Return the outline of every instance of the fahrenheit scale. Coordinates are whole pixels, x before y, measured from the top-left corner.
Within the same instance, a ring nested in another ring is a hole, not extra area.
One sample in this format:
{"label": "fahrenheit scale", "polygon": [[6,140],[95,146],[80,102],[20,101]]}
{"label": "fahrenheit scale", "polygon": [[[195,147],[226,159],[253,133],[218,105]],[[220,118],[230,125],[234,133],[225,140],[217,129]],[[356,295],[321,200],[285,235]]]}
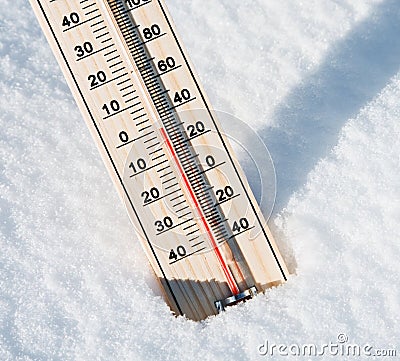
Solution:
{"label": "fahrenheit scale", "polygon": [[58,61],[121,197],[125,202],[134,225],[155,273],[163,288],[166,300],[175,314],[198,320],[216,314],[228,306],[250,298],[267,288],[285,282],[288,272],[240,167],[208,101],[179,38],[163,0],[29,0]]}

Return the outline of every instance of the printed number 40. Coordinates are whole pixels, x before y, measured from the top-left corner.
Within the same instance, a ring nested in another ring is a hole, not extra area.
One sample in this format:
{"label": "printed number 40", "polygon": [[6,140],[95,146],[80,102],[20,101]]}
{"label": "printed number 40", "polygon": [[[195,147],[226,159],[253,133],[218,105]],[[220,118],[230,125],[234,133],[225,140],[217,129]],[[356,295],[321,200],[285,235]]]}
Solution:
{"label": "printed number 40", "polygon": [[187,254],[186,249],[182,246],[178,246],[176,250],[172,249],[171,249],[169,257],[170,260],[177,260],[179,256],[180,257],[185,257]]}

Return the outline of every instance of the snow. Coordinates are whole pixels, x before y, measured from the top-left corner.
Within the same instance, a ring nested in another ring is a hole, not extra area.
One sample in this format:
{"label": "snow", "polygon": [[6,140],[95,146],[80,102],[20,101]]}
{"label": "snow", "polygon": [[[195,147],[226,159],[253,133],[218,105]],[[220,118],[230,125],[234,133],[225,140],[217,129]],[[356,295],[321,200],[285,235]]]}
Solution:
{"label": "snow", "polygon": [[[291,344],[336,342],[339,333],[346,333],[350,342],[400,350],[400,264],[400,187],[399,182],[400,152],[400,8],[396,0],[307,0],[301,1],[195,0],[167,1],[179,31],[215,108],[230,112],[254,128],[267,144],[277,170],[277,201],[269,222],[293,274],[287,284],[200,324],[172,317],[160,294],[147,262],[103,164],[27,1],[0,0],[0,156],[0,360],[263,360],[257,349],[266,341]],[[254,174],[248,172],[250,182],[254,185]]]}

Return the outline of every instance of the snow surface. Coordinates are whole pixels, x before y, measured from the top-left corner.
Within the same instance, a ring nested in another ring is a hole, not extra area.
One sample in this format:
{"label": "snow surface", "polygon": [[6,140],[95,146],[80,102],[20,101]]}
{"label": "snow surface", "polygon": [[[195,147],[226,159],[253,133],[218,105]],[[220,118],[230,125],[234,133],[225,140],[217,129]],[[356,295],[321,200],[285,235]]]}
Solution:
{"label": "snow surface", "polygon": [[400,359],[400,201],[400,3],[396,0],[270,0],[194,0],[166,1],[215,108],[230,112],[255,128],[268,145],[277,170],[277,200],[270,224],[293,274],[286,285],[199,324],[172,317],[160,294],[122,204],[115,192],[96,149],[28,3],[22,0],[0,0],[0,327],[0,360],[249,360],[268,359],[259,355],[257,349],[264,341],[291,344],[336,342],[339,333],[347,334],[350,342],[396,349]]}

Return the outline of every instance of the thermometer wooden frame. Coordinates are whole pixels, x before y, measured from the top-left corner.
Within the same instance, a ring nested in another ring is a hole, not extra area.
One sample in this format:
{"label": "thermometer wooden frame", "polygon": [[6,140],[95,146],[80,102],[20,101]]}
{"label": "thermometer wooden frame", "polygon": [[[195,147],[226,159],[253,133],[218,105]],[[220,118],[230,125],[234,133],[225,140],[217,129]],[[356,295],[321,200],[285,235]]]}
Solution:
{"label": "thermometer wooden frame", "polygon": [[227,306],[252,297],[257,293],[286,281],[288,271],[241,169],[212,109],[174,26],[163,0],[29,0],[57,59],[117,189],[126,206],[141,242],[173,312],[197,321],[216,314]]}

